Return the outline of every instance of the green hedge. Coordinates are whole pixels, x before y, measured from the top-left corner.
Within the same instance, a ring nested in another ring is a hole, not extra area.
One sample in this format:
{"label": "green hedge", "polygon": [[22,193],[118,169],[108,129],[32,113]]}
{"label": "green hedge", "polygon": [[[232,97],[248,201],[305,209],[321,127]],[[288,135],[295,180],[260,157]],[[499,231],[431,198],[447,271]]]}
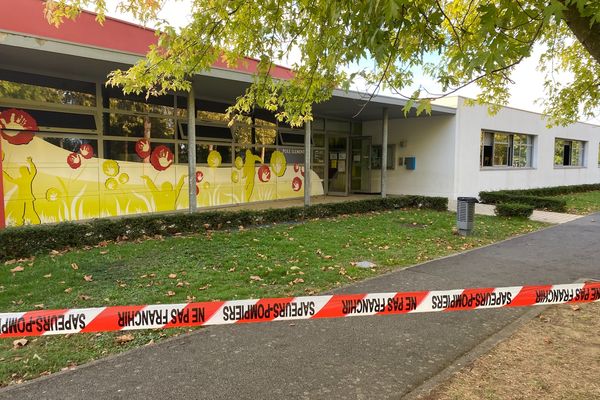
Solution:
{"label": "green hedge", "polygon": [[290,221],[331,217],[344,214],[362,213],[403,208],[423,208],[443,211],[447,211],[447,197],[401,196],[382,199],[370,199],[337,203],[319,204],[307,207],[296,207],[276,209],[229,211],[209,211],[190,214],[181,212],[166,214],[151,214],[118,218],[108,218],[77,222],[69,222],[50,225],[41,225],[7,228],[0,231],[0,261],[18,258],[25,258],[41,252],[96,245],[104,241],[137,239],[157,235],[168,236],[180,233],[185,234],[203,232],[207,229],[215,230]]}
{"label": "green hedge", "polygon": [[548,210],[558,212],[566,212],[566,201],[561,199],[520,194],[509,191],[499,191],[497,192],[480,192],[479,196],[482,203],[491,204],[515,203],[526,204],[532,206],[536,209]]}
{"label": "green hedge", "polygon": [[502,203],[496,205],[495,210],[496,215],[503,217],[514,217],[529,218],[534,211],[534,207],[530,205],[526,204],[512,203]]}
{"label": "green hedge", "polygon": [[566,194],[579,193],[593,191],[600,191],[600,184],[587,184],[583,185],[578,185],[562,186],[539,188],[527,189],[523,190],[519,190],[503,191],[506,193],[510,193],[526,195],[541,196],[543,197],[548,196],[557,196]]}
{"label": "green hedge", "polygon": [[481,202],[489,204],[518,203],[531,205],[536,209],[542,209],[559,212],[566,212],[566,201],[550,197],[567,194],[594,191],[600,191],[600,184],[585,184],[583,185],[576,185],[548,187],[518,190],[506,190],[490,192],[480,192],[480,196]]}

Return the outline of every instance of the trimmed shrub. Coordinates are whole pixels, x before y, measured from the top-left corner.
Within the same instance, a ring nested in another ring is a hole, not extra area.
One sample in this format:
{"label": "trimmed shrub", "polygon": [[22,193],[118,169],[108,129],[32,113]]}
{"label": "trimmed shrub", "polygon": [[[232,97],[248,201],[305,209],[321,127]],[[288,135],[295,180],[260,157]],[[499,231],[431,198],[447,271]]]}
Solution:
{"label": "trimmed shrub", "polygon": [[104,241],[136,239],[158,235],[165,236],[203,232],[208,229],[215,230],[293,221],[318,218],[325,218],[345,214],[354,214],[405,208],[421,208],[442,211],[447,211],[447,197],[399,196],[382,199],[371,199],[338,203],[320,204],[307,207],[298,207],[258,210],[224,211],[208,211],[191,214],[182,212],[166,214],[151,214],[114,218],[107,218],[78,222],[67,222],[49,225],[39,225],[20,227],[12,227],[0,230],[0,261],[18,258],[26,258],[41,252],[96,245]]}
{"label": "trimmed shrub", "polygon": [[513,203],[502,203],[496,205],[495,210],[496,215],[503,217],[512,217],[529,218],[533,212],[534,208],[533,206],[525,204]]}
{"label": "trimmed shrub", "polygon": [[506,192],[518,194],[540,196],[557,196],[566,194],[579,193],[593,191],[600,191],[600,184],[585,184],[583,185],[576,185],[562,186],[528,189],[522,190],[504,191]]}
{"label": "trimmed shrub", "polygon": [[479,195],[482,203],[490,204],[517,203],[526,204],[531,206],[535,209],[548,210],[558,212],[566,212],[566,202],[565,200],[553,198],[530,195],[519,194],[512,191],[499,191],[497,192],[480,192]]}
{"label": "trimmed shrub", "polygon": [[479,196],[482,202],[488,204],[519,203],[531,205],[536,209],[540,209],[561,212],[566,211],[566,201],[560,199],[552,198],[552,196],[593,191],[600,191],[600,184],[585,184],[583,185],[577,185],[561,186],[516,190],[506,190],[490,192],[480,192]]}

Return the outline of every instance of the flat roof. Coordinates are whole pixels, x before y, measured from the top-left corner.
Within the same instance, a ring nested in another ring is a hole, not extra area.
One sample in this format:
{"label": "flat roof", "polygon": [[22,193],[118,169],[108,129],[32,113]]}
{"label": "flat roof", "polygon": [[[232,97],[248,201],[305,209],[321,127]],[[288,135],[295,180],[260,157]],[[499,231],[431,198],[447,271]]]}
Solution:
{"label": "flat roof", "polygon": [[[98,24],[93,13],[83,12],[76,21],[67,20],[58,28],[48,24],[43,15],[43,0],[20,0],[16,6],[13,0],[0,0],[0,5],[3,11],[0,15],[0,46],[3,56],[0,60],[0,67],[28,72],[104,82],[108,73],[116,69],[126,69],[144,56],[151,44],[156,43],[155,31],[130,23],[108,17],[103,25]],[[384,107],[388,109],[390,118],[405,118],[403,109],[407,100],[388,96],[366,94],[355,91],[343,91],[336,88],[331,99],[313,106],[313,114],[328,117],[364,121],[381,119]],[[224,61],[217,61],[211,70],[197,74],[194,78],[194,85],[198,98],[231,103],[246,90],[253,80],[252,74],[256,73],[258,61],[247,57],[234,68],[230,68]],[[271,74],[277,79],[289,79],[294,76],[292,70],[276,65]],[[456,113],[456,108],[433,104],[431,115],[451,115]],[[413,107],[406,117],[415,117],[417,109]]]}

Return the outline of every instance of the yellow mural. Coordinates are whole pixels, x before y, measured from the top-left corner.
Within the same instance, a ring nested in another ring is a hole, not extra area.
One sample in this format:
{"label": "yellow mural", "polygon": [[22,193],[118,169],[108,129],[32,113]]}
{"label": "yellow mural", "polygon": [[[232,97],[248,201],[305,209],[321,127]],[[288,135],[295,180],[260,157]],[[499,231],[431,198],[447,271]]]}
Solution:
{"label": "yellow mural", "polygon": [[[14,226],[104,217],[168,211],[188,208],[188,166],[174,164],[174,155],[168,146],[151,144],[146,138],[138,140],[135,149],[142,162],[121,161],[94,157],[97,151],[91,144],[84,144],[76,151],[71,152],[32,134],[37,128],[34,121],[25,112],[13,109],[0,112],[0,130],[3,154],[2,171],[4,182],[3,190],[6,224]],[[302,196],[304,169],[295,164],[293,168],[287,168],[284,151],[277,150],[272,153],[268,164],[260,157],[247,148],[244,153],[236,157],[232,166],[222,166],[221,154],[216,151],[209,152],[206,160],[197,160],[207,166],[197,166],[195,181],[198,206],[203,207],[282,199]],[[312,172],[312,195],[323,194],[321,180]],[[87,135],[87,139],[97,139]]]}

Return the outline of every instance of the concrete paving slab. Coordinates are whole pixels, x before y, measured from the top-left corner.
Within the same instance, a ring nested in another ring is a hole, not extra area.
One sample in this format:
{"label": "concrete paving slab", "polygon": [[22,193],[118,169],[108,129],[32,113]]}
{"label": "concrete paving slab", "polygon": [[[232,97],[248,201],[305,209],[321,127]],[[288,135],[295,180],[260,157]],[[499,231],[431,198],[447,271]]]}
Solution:
{"label": "concrete paving slab", "polygon": [[[0,399],[216,399],[398,399],[442,371],[476,346],[526,313],[527,308],[377,317],[365,317],[209,327],[189,335],[135,350],[70,371],[43,378],[21,385],[0,390]],[[598,244],[600,240],[600,223],[597,214],[452,257],[448,257],[375,278],[344,288],[343,292],[397,291],[566,283],[585,277],[599,279]]]}
{"label": "concrete paving slab", "polygon": [[[530,218],[531,220],[541,222],[553,224],[560,224],[576,220],[582,217],[581,215],[534,210]],[[488,204],[478,204],[475,205],[475,214],[480,215],[495,216],[495,206]],[[448,210],[451,211],[456,212],[457,206],[456,200],[450,199],[448,203]]]}

